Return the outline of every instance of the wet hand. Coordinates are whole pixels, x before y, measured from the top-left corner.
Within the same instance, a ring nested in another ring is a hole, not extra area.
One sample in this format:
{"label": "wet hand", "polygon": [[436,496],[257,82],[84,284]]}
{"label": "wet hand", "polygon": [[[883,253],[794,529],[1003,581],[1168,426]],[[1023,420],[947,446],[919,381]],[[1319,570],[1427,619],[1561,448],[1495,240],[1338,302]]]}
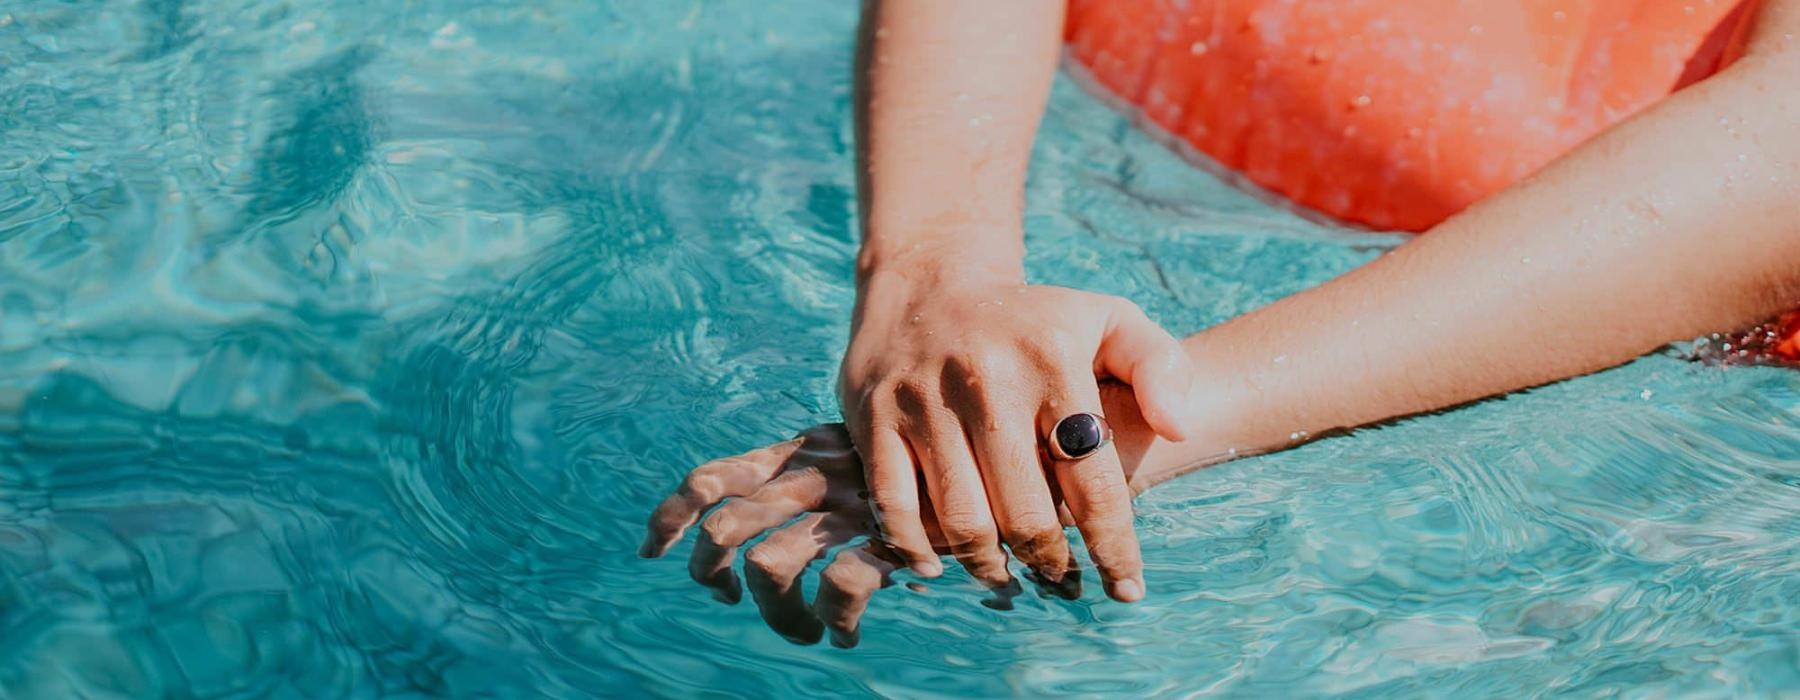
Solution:
{"label": "wet hand", "polygon": [[[773,533],[749,550],[744,563],[745,578],[765,623],[790,641],[804,644],[817,643],[829,628],[834,646],[854,646],[858,640],[860,619],[873,592],[891,584],[890,574],[904,563],[879,540],[864,489],[863,470],[842,423],[811,428],[796,439],[703,465],[690,472],[677,491],[654,510],[640,555],[660,557],[708,510],[689,562],[690,575],[723,602],[737,603],[743,591],[732,568],[739,546],[771,529]],[[840,549],[823,572],[812,604],[804,600],[800,576],[833,548],[865,535],[872,538],[862,545]],[[935,535],[934,522],[924,525]]]}
{"label": "wet hand", "polygon": [[1098,383],[1112,377],[1131,386],[1145,423],[1166,440],[1183,440],[1190,368],[1178,342],[1127,300],[1057,287],[932,280],[928,286],[895,274],[876,274],[867,280],[860,296],[856,327],[840,374],[840,395],[847,426],[863,461],[876,516],[886,540],[915,571],[930,577],[942,570],[924,524],[934,514],[950,551],[976,578],[995,588],[1012,586],[1003,545],[1047,583],[1057,584],[1075,573],[1068,542],[1060,526],[1055,498],[1064,498],[1110,594],[1115,599],[1134,602],[1145,592],[1127,485],[1116,451],[1110,446],[1080,460],[1050,460],[1040,448],[1041,440],[1063,416],[1083,412],[1103,414]]}

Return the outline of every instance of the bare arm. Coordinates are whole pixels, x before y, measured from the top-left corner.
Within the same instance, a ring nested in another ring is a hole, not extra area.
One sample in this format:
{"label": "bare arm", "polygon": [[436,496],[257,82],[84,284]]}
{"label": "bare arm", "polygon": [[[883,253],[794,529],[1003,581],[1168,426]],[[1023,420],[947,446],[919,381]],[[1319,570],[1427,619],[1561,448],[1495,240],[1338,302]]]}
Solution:
{"label": "bare arm", "polygon": [[[1344,277],[1190,337],[1182,344],[1203,378],[1192,394],[1187,442],[1170,443],[1148,428],[1130,389],[1110,382],[1102,387],[1099,403],[1117,432],[1119,462],[1135,490],[1232,456],[1281,449],[1324,431],[1447,406],[1612,366],[1668,342],[1747,324],[1800,305],[1800,39],[1800,0],[1769,0],[1745,58],[1725,71],[1659,104],[1571,153],[1532,178]],[[810,641],[828,627],[836,644],[854,644],[863,607],[899,563],[877,548],[842,551],[825,570],[818,600],[806,607],[794,581],[831,544],[864,535],[859,499],[830,500],[825,491],[861,486],[854,463],[865,450],[803,450],[806,443],[835,444],[837,425],[810,430],[802,440],[703,466],[653,515],[643,551],[660,555],[712,506],[727,497],[772,504],[778,521],[812,510],[818,513],[756,545],[747,564],[765,618],[780,630],[807,629]],[[765,529],[723,514],[730,503],[705,517],[742,543]],[[692,566],[704,572],[730,566],[730,552],[696,546]],[[823,478],[775,480],[770,475],[793,469],[829,471]]]}
{"label": "bare arm", "polygon": [[1086,459],[1039,464],[1038,440],[1060,416],[1101,410],[1097,374],[1129,381],[1147,418],[1166,438],[1183,438],[1179,415],[1190,375],[1177,340],[1123,299],[1025,283],[1022,268],[1023,185],[1032,141],[1053,79],[1061,41],[1063,3],[1044,0],[893,0],[865,4],[860,82],[861,201],[864,242],[857,262],[858,296],[851,339],[839,379],[845,421],[865,463],[871,495],[887,538],[921,574],[934,575],[939,567],[921,517],[936,514],[952,552],[977,578],[996,588],[1011,585],[1003,545],[1046,580],[1060,581],[1074,564],[1045,472],[1052,473],[1114,597],[1134,601],[1143,591],[1127,486],[1117,453],[1108,446]]}
{"label": "bare arm", "polygon": [[1203,439],[1179,446],[1155,445],[1140,479],[1155,482],[1227,447],[1247,452],[1283,448],[1302,436],[1446,406],[1609,367],[1672,341],[1748,325],[1800,305],[1800,41],[1800,2],[1767,2],[1745,57],[1725,71],[1669,98],[1561,158],[1530,179],[1458,215],[1380,259],[1331,282],[1186,339],[1184,344],[1212,390],[1200,391]]}
{"label": "bare arm", "polygon": [[958,0],[901,0],[866,4],[862,61],[866,77],[859,107],[864,242],[858,260],[859,283],[878,272],[913,263],[934,267],[982,268],[1021,281],[1023,187],[1032,144],[1055,71],[1061,42],[1062,3],[1035,0],[1007,0],[971,3]]}

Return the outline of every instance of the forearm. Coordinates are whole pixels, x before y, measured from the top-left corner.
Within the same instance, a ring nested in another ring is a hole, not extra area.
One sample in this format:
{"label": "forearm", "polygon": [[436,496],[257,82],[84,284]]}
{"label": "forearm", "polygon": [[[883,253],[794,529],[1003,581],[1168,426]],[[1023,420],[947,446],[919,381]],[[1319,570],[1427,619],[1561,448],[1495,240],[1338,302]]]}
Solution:
{"label": "forearm", "polygon": [[1154,483],[1212,458],[1283,448],[1322,432],[1443,407],[1613,366],[1671,341],[1751,324],[1800,303],[1800,63],[1791,50],[1756,51],[1726,71],[1669,99],[1569,154],[1534,177],[1348,275],[1191,337],[1184,343],[1210,389],[1195,397],[1201,439],[1179,444],[1145,440],[1136,484]]}
{"label": "forearm", "polygon": [[982,274],[1022,279],[1022,215],[1023,185],[1032,142],[1054,74],[1061,39],[1062,3],[1033,0],[966,2],[959,0],[876,0],[865,7],[859,98],[860,196],[864,242],[858,260],[859,284],[881,270],[930,271],[947,264]]}

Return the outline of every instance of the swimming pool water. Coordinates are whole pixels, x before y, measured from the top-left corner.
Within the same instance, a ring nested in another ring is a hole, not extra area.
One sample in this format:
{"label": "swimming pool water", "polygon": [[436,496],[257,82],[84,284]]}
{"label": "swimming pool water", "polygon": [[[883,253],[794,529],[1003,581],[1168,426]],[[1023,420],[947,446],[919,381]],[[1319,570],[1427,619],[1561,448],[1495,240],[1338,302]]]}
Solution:
{"label": "swimming pool water", "polygon": [[[1664,353],[1600,375],[1191,474],[1138,500],[1151,596],[1138,606],[1027,597],[999,612],[956,570],[921,593],[895,586],[875,599],[856,650],[791,646],[763,628],[751,604],[723,608],[687,579],[680,557],[644,562],[634,552],[647,511],[693,463],[773,441],[836,415],[831,382],[845,339],[855,238],[849,86],[854,3],[544,2],[527,3],[228,0],[11,0],[0,8],[0,696],[211,696],[849,694],[957,697],[1029,693],[1116,695],[1598,696],[1618,691],[1712,696],[1800,687],[1800,375],[1780,369],[1707,367]],[[1190,332],[1327,279],[1371,258],[1398,238],[1327,230],[1267,207],[1190,168],[1063,80],[1046,121],[1030,188],[1030,270],[1035,279],[1130,296],[1176,332]],[[1585,341],[1575,327],[1540,343],[1544,353]]]}

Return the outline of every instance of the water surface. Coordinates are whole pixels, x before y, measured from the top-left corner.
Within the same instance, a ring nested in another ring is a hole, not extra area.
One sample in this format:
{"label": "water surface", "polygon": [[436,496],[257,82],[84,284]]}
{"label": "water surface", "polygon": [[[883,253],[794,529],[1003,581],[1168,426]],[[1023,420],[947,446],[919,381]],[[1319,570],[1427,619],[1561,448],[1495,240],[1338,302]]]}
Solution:
{"label": "water surface", "polygon": [[[900,696],[1286,694],[1516,696],[1535,689],[1590,696],[1631,689],[1715,695],[1800,686],[1800,379],[1783,369],[1706,367],[1666,354],[1562,385],[1208,470],[1161,487],[1138,501],[1152,596],[1140,605],[1022,598],[1013,612],[990,610],[967,577],[954,572],[921,593],[895,587],[876,599],[857,650],[791,646],[763,628],[752,606],[721,607],[688,581],[679,559],[644,562],[633,554],[647,510],[693,463],[770,442],[837,415],[831,384],[845,338],[855,241],[849,77],[855,3],[536,2],[509,9],[482,2],[12,0],[0,6],[0,687],[8,697],[488,694],[507,696],[878,693]],[[1176,332],[1194,331],[1345,272],[1398,239],[1328,230],[1262,205],[1186,165],[1064,80],[1054,94],[1030,186],[1030,270],[1035,280],[1127,295]],[[1584,341],[1574,329],[1540,343],[1544,353]]]}

